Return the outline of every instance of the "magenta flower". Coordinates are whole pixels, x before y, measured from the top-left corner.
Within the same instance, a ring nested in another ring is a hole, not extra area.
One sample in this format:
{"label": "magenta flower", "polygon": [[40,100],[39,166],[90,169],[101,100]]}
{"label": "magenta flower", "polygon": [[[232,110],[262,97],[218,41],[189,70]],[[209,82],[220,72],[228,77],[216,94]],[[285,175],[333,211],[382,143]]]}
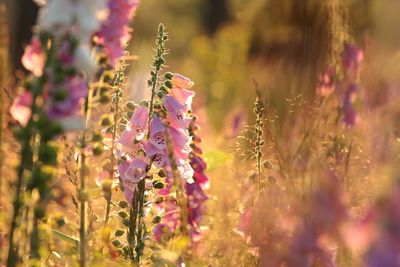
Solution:
{"label": "magenta flower", "polygon": [[204,203],[208,198],[207,196],[201,187],[197,182],[193,182],[195,183],[186,183],[185,185],[186,193],[188,200],[188,222],[195,227],[197,227],[201,220],[203,216],[205,209]]}
{"label": "magenta flower", "polygon": [[60,49],[58,52],[58,57],[62,64],[63,63],[65,65],[72,65],[74,62],[74,55],[70,52],[72,52],[71,45],[69,40],[66,40],[62,42]]}
{"label": "magenta flower", "polygon": [[40,39],[36,36],[34,36],[31,40],[31,44],[26,47],[25,50],[24,54],[22,58],[22,63],[25,68],[30,71],[36,76],[39,77],[43,75],[43,72],[46,58],[45,54],[42,49]]}
{"label": "magenta flower", "polygon": [[196,182],[197,183],[202,186],[203,189],[208,187],[209,181],[209,180],[208,176],[204,173],[207,168],[207,164],[205,162],[200,156],[194,155],[195,156],[191,157],[191,165],[194,171],[194,178]]}
{"label": "magenta flower", "polygon": [[16,97],[11,107],[10,108],[10,113],[12,117],[16,120],[24,127],[28,124],[30,118],[32,113],[31,111],[32,99],[32,93],[29,91],[25,91],[20,95]]}
{"label": "magenta flower", "polygon": [[153,238],[158,242],[160,242],[162,239],[162,237],[171,232],[169,228],[166,224],[162,223],[160,223],[155,226],[153,230]]}
{"label": "magenta flower", "polygon": [[115,66],[118,62],[119,58],[123,56],[126,43],[131,37],[131,30],[129,26],[130,21],[138,4],[138,0],[109,0],[108,3],[109,11],[109,15],[107,19],[103,23],[100,29],[96,35],[98,39],[98,43],[103,46],[112,65]]}

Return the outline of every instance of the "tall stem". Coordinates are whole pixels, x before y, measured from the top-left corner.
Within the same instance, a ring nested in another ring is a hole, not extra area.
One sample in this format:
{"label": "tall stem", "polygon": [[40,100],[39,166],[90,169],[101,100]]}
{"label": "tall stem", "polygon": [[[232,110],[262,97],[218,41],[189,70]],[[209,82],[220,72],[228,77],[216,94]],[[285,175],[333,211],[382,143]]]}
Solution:
{"label": "tall stem", "polygon": [[[23,181],[24,172],[26,168],[30,168],[32,165],[33,154],[31,148],[31,141],[33,137],[33,123],[32,118],[36,111],[36,102],[37,94],[34,92],[32,101],[31,108],[32,113],[30,118],[26,127],[21,130],[23,134],[23,138],[21,146],[20,163],[17,170],[17,180],[15,196],[13,203],[13,216],[11,220],[9,235],[9,242],[7,263],[7,267],[16,266],[18,258],[18,252],[14,244],[14,237],[17,226],[20,210],[23,205],[23,200],[21,196],[22,191]],[[42,86],[41,80],[37,80],[38,83],[37,86],[40,87]]]}
{"label": "tall stem", "polygon": [[[115,143],[117,136],[118,125],[120,113],[119,112],[122,95],[120,95],[120,91],[118,87],[123,84],[124,78],[124,73],[126,66],[127,66],[123,60],[120,62],[120,66],[116,73],[113,84],[114,90],[113,96],[114,110],[114,117],[112,131],[111,157],[111,166],[109,171],[110,181],[114,179],[115,168],[113,167],[116,165],[115,154]],[[111,208],[112,191],[108,189],[105,193],[106,204],[104,220],[104,225],[108,225]]]}
{"label": "tall stem", "polygon": [[86,128],[83,132],[80,142],[80,188],[79,196],[80,204],[80,230],[79,234],[80,236],[79,263],[80,267],[86,267],[86,246],[87,242],[86,238],[87,220],[87,204],[88,198],[86,190],[86,174],[87,170],[86,163],[86,157],[85,150],[87,145],[86,142],[86,133],[89,123],[91,112],[91,105],[93,96],[91,88],[89,86],[89,90],[87,98],[86,98],[84,110],[86,115]]}
{"label": "tall stem", "polygon": [[13,216],[11,220],[11,224],[9,234],[8,258],[7,259],[7,267],[16,266],[18,258],[18,252],[15,247],[13,242],[20,210],[23,204],[21,197],[24,170],[25,168],[25,164],[29,158],[30,153],[29,148],[30,134],[24,140],[21,151],[20,165],[18,166],[17,177],[17,182],[15,196],[13,206],[14,204],[13,211]]}
{"label": "tall stem", "polygon": [[6,7],[4,3],[0,3],[0,60],[1,64],[0,69],[0,195],[2,191],[2,182],[3,178],[2,171],[2,167],[4,162],[3,151],[3,112],[5,99],[3,91],[3,88],[5,88],[8,77],[8,44],[8,27],[6,19],[6,11],[7,13]]}
{"label": "tall stem", "polygon": [[86,185],[86,157],[85,153],[86,141],[86,135],[85,131],[82,135],[81,142],[80,168],[80,192],[79,194],[80,206],[80,254],[79,263],[80,267],[86,266],[86,216],[87,212]]}

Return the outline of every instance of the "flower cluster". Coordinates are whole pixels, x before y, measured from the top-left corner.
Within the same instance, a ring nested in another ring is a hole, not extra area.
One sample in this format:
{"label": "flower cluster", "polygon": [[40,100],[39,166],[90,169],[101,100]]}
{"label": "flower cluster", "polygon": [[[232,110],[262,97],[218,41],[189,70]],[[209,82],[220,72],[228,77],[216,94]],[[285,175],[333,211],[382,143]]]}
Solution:
{"label": "flower cluster", "polygon": [[192,151],[190,155],[190,163],[194,171],[193,179],[194,183],[185,183],[186,195],[188,200],[187,204],[188,214],[188,223],[190,226],[189,232],[191,237],[191,240],[195,242],[199,239],[201,233],[200,228],[200,223],[202,219],[203,215],[205,211],[205,203],[208,198],[205,192],[209,185],[209,179],[205,173],[206,168],[207,170],[207,165],[202,156],[202,149],[198,146],[201,142],[201,138],[196,134],[199,128],[197,124],[196,117],[193,117],[192,121],[189,128],[192,139]]}
{"label": "flower cluster", "polygon": [[130,40],[131,36],[131,30],[129,24],[134,13],[138,5],[138,0],[108,0],[109,13],[110,11],[108,18],[103,23],[100,29],[96,34],[98,44],[103,46],[108,58],[113,66],[115,66],[119,59],[119,58],[123,56],[126,43]]}
{"label": "flower cluster", "polygon": [[60,122],[64,129],[82,127],[83,118],[79,114],[81,103],[88,93],[88,82],[93,76],[95,65],[90,53],[90,41],[94,32],[99,28],[101,19],[105,19],[104,15],[106,8],[103,0],[89,1],[82,1],[63,0],[59,1],[52,1],[41,7],[38,22],[39,33],[32,38],[31,44],[26,47],[22,60],[23,66],[41,81],[40,88],[27,88],[16,100],[10,111],[12,116],[19,121],[22,126],[26,126],[31,115],[30,107],[32,103],[32,90],[37,95],[42,95],[44,102],[44,110],[47,116],[51,120]]}
{"label": "flower cluster", "polygon": [[123,159],[119,165],[118,170],[123,185],[125,196],[130,204],[132,201],[133,194],[137,188],[137,184],[146,176],[147,170],[149,163],[143,152],[144,142],[148,132],[148,123],[149,111],[147,107],[140,106],[136,108],[124,131],[122,132],[118,142],[119,145],[118,150],[118,156],[122,156]]}
{"label": "flower cluster", "polygon": [[336,90],[342,97],[342,103],[341,107],[343,116],[343,122],[348,126],[352,126],[357,123],[358,117],[354,104],[358,91],[360,90],[359,85],[359,80],[361,68],[361,64],[364,56],[362,50],[355,45],[351,44],[345,44],[342,56],[342,68],[344,75],[344,79],[338,79],[334,69],[329,69],[322,74],[317,88],[317,94],[324,97],[328,96]]}
{"label": "flower cluster", "polygon": [[366,219],[363,221],[361,225],[357,225],[358,230],[361,229],[365,232],[361,233],[368,237],[366,241],[368,248],[364,258],[363,266],[368,267],[383,267],[396,266],[399,264],[400,252],[400,206],[400,187],[398,183],[391,192],[375,206],[371,207],[367,213]]}
{"label": "flower cluster", "polygon": [[[170,137],[174,152],[174,159],[182,179],[187,180],[191,180],[193,176],[193,170],[188,162],[189,154],[191,150],[190,145],[190,137],[188,133],[188,127],[191,120],[188,113],[191,107],[191,103],[194,92],[178,86],[185,86],[190,89],[192,82],[182,83],[185,78],[177,75],[179,79],[173,77],[172,82],[175,86],[163,95],[159,103],[156,103],[154,112],[150,114],[148,107],[143,106],[136,108],[125,130],[122,132],[118,143],[120,147],[118,154],[124,158],[119,166],[119,172],[124,188],[127,199],[131,201],[132,196],[138,182],[144,178],[151,162],[154,169],[164,169],[166,174],[171,174],[171,163],[168,156],[167,145],[167,137]],[[166,179],[170,182],[171,175],[168,175]],[[150,125],[148,123],[150,115]]]}
{"label": "flower cluster", "polygon": [[284,199],[281,191],[277,188],[269,188],[266,195],[259,199],[254,206],[243,214],[239,230],[243,231],[245,235],[249,237],[251,244],[259,249],[259,254],[261,266],[312,266],[316,265],[321,266],[335,266],[333,254],[330,248],[341,241],[340,227],[347,217],[347,213],[340,197],[340,184],[336,177],[332,175],[328,175],[327,179],[325,179],[309,201],[302,203],[302,207],[298,207],[294,200]]}
{"label": "flower cluster", "polygon": [[342,107],[343,111],[343,120],[347,126],[351,126],[355,125],[358,119],[358,116],[354,104],[359,88],[358,80],[360,75],[361,63],[363,59],[363,53],[361,49],[354,45],[346,44],[344,52],[342,59],[342,63],[345,74],[345,86],[346,88],[344,92]]}

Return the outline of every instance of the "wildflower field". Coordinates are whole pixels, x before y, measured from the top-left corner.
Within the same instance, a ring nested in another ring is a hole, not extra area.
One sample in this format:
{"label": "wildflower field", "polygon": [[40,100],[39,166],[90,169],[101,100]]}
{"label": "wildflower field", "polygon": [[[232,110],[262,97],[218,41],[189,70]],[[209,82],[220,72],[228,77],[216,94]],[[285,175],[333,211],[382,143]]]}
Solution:
{"label": "wildflower field", "polygon": [[0,0],[0,266],[60,266],[253,267],[400,267],[400,21],[398,0],[82,0]]}

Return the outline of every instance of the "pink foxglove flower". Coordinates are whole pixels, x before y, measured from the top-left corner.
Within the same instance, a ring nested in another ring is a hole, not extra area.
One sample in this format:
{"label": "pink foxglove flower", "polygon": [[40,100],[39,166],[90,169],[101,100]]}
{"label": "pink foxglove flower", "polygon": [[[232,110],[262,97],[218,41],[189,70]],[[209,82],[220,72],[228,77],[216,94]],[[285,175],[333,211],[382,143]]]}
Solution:
{"label": "pink foxglove flower", "polygon": [[137,108],[136,108],[127,126],[127,130],[132,132],[135,137],[136,140],[141,141],[146,135],[148,131],[148,127],[147,124],[148,120],[149,112],[147,107],[139,107]]}
{"label": "pink foxglove flower", "polygon": [[45,54],[42,49],[40,39],[36,36],[34,36],[31,41],[31,44],[26,47],[25,50],[24,54],[22,58],[22,63],[25,68],[33,73],[35,76],[40,77],[43,75],[43,71],[45,63]]}
{"label": "pink foxglove flower", "polygon": [[191,120],[187,115],[188,109],[186,105],[182,104],[176,99],[170,95],[166,95],[164,98],[163,104],[167,111],[167,120],[170,124],[172,127],[181,128],[187,129]]}
{"label": "pink foxglove flower", "polygon": [[131,204],[133,194],[135,191],[139,182],[146,177],[146,175],[148,164],[144,159],[140,158],[135,158],[130,161],[129,160],[122,162],[119,166],[119,172],[124,188],[124,192],[127,199]]}
{"label": "pink foxglove flower", "polygon": [[109,0],[108,3],[109,11],[109,15],[107,19],[103,22],[101,27],[96,34],[97,38],[97,42],[104,47],[106,53],[112,65],[115,66],[118,62],[119,58],[124,55],[124,50],[126,43],[130,40],[131,36],[131,30],[129,24],[134,13],[138,5],[139,1],[137,0]]}
{"label": "pink foxglove flower", "polygon": [[180,74],[174,73],[172,78],[172,82],[174,86],[181,88],[184,88],[189,89],[194,86],[194,82],[188,78]]}
{"label": "pink foxglove flower", "polygon": [[331,94],[335,91],[335,87],[336,87],[334,80],[335,75],[335,71],[332,69],[330,69],[326,71],[319,77],[320,81],[317,87],[317,94],[321,96],[325,96],[325,97]]}
{"label": "pink foxglove flower", "polygon": [[18,96],[16,98],[13,103],[13,104],[10,109],[10,113],[12,117],[16,120],[24,127],[27,125],[31,116],[32,92],[26,91],[25,92]]}

